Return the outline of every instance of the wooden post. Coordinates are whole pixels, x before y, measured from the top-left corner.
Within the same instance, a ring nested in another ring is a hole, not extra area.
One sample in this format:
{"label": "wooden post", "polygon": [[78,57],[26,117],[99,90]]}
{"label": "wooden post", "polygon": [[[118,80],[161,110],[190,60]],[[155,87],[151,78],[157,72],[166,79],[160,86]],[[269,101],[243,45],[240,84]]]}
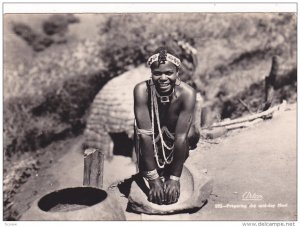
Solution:
{"label": "wooden post", "polygon": [[84,151],[84,168],[83,185],[88,186],[99,188],[103,188],[103,182],[104,162],[104,153],[98,149],[90,148],[89,148]]}
{"label": "wooden post", "polygon": [[276,79],[276,78],[278,71],[278,58],[277,56],[273,56],[272,58],[272,62],[271,69],[269,74],[265,79],[265,102],[264,104],[263,111],[267,110],[270,106],[271,107],[274,97],[275,88],[274,90]]}
{"label": "wooden post", "polygon": [[195,112],[194,115],[195,120],[195,124],[197,127],[197,128],[199,131],[200,132],[201,125],[202,111],[201,109],[203,104],[203,99],[201,95],[199,94],[201,93],[197,93],[196,98]]}

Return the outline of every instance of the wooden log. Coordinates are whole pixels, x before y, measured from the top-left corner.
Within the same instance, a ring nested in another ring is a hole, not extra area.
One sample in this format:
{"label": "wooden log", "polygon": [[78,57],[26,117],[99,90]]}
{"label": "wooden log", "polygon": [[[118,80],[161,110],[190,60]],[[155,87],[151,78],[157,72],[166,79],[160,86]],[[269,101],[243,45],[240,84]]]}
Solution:
{"label": "wooden log", "polygon": [[231,130],[240,128],[244,128],[253,126],[258,123],[262,122],[263,120],[262,118],[258,118],[252,121],[246,122],[244,122],[240,123],[226,126],[224,127],[228,130]]}
{"label": "wooden log", "polygon": [[205,129],[201,131],[201,135],[206,139],[214,139],[222,136],[226,134],[227,130],[227,128],[225,127],[217,127],[219,128]]}
{"label": "wooden log", "polygon": [[226,126],[231,125],[238,124],[246,122],[245,125],[248,125],[247,122],[250,122],[256,119],[263,118],[261,119],[272,118],[275,113],[276,115],[276,112],[281,112],[285,110],[286,108],[286,101],[284,100],[281,105],[275,106],[267,110],[260,113],[251,115],[246,117],[239,118],[234,120],[231,120],[213,124],[211,128],[218,127],[223,127],[225,126],[228,130],[228,127]]}
{"label": "wooden log", "polygon": [[89,148],[84,151],[84,168],[83,185],[88,186],[94,187],[102,189],[103,185],[104,162],[104,153],[98,149],[93,148]]}
{"label": "wooden log", "polygon": [[246,117],[244,117],[237,119],[224,122],[216,123],[218,124],[213,124],[212,128],[213,127],[221,127],[234,124],[250,121],[251,121],[258,118],[268,118],[274,112],[279,109],[279,106],[276,106],[272,108],[260,113],[251,115]]}

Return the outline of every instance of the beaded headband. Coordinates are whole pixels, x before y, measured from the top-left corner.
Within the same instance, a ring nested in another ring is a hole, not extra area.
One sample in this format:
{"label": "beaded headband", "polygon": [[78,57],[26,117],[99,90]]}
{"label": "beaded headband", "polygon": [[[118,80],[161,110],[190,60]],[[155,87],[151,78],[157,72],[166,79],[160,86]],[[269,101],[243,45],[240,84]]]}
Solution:
{"label": "beaded headband", "polygon": [[[176,57],[168,53],[166,55],[166,60],[169,61],[178,67],[180,67],[181,63],[180,59],[179,59]],[[147,63],[150,67],[155,61],[158,61],[159,57],[160,54],[158,53],[156,54],[155,54],[150,57],[149,58],[147,62]]]}

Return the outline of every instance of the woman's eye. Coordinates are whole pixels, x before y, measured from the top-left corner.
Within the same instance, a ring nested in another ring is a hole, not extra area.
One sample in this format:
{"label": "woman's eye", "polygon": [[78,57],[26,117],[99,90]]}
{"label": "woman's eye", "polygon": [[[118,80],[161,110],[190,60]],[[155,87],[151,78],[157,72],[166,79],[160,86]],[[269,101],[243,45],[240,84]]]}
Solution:
{"label": "woman's eye", "polygon": [[161,73],[155,73],[152,75],[157,76],[161,76]]}
{"label": "woman's eye", "polygon": [[156,77],[161,76],[164,74],[168,76],[170,76],[174,73],[172,72],[168,72],[162,73],[158,72],[154,72],[153,75],[154,76],[158,76]]}

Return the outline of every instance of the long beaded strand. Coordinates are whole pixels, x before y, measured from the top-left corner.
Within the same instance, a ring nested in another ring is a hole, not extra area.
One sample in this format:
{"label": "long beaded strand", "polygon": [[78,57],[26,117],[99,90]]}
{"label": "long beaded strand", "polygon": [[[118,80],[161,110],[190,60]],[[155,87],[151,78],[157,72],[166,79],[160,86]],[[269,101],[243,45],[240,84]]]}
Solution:
{"label": "long beaded strand", "polygon": [[[157,163],[160,168],[163,168],[166,163],[169,164],[173,161],[173,151],[174,145],[171,147],[167,146],[167,145],[164,141],[161,130],[160,125],[159,115],[158,110],[158,106],[155,91],[151,86],[151,108],[152,121],[153,139],[155,156]],[[161,138],[162,152],[164,160],[164,164],[162,165],[160,165],[158,158],[158,154],[155,140],[154,131],[154,109],[157,120],[157,124],[159,133],[160,140]],[[164,148],[165,147],[172,151],[168,157],[166,157],[166,156]],[[171,160],[169,162],[168,160],[171,156]]]}
{"label": "long beaded strand", "polygon": [[154,125],[154,101],[153,90],[151,86],[151,113],[152,123],[151,121],[152,127],[152,136],[154,147],[154,153],[157,164],[159,168],[163,168],[165,165],[165,163],[162,164],[162,166],[159,162],[158,153],[155,140]]}
{"label": "long beaded strand", "polygon": [[[161,139],[162,151],[163,156],[165,163],[170,164],[172,162],[173,158],[169,161],[168,162],[168,158],[166,158],[165,150],[164,147],[166,147],[171,150],[171,148],[170,148],[165,144],[162,134],[160,126],[160,122],[159,117],[158,108],[157,99],[155,99],[154,102],[154,107],[157,120],[157,124],[160,138]],[[173,153],[173,149],[171,153],[169,156],[170,157]]]}

